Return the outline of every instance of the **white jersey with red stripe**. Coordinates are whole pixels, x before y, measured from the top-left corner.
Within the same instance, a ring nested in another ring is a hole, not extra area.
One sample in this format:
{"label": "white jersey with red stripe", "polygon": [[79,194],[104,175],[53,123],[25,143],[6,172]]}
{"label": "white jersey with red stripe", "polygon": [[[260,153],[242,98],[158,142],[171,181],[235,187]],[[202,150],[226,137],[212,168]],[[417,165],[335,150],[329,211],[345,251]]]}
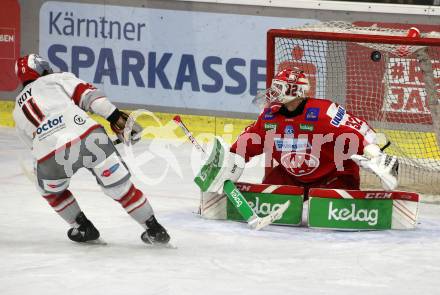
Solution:
{"label": "white jersey with red stripe", "polygon": [[93,112],[107,118],[116,108],[106,97],[104,93],[80,79],[76,78],[74,74],[65,72],[46,75],[41,77],[24,87],[17,97],[13,116],[19,136],[32,150],[34,157],[39,161],[46,159],[64,147],[84,137],[91,131],[100,126],[97,122],[90,118],[85,111]]}

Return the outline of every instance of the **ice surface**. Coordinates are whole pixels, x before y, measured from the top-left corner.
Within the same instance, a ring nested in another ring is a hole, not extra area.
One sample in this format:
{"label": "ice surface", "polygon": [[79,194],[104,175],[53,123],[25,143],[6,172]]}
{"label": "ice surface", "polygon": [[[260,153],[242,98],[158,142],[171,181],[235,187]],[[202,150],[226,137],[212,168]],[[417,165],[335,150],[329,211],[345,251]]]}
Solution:
{"label": "ice surface", "polygon": [[[440,294],[440,205],[421,204],[418,230],[411,231],[353,232],[340,232],[273,226],[259,232],[249,230],[244,223],[204,220],[194,215],[199,199],[198,191],[192,180],[194,174],[190,163],[191,145],[173,141],[167,151],[175,155],[179,168],[164,158],[140,154],[150,149],[150,141],[143,141],[134,149],[140,163],[146,161],[142,177],[154,182],[169,168],[163,179],[152,185],[135,178],[136,183],[148,196],[158,218],[169,231],[178,249],[149,249],[140,241],[141,227],[129,218],[116,202],[105,196],[87,171],[80,171],[72,180],[71,189],[88,217],[95,223],[108,245],[104,246],[75,244],[66,237],[67,226],[51,209],[24,175],[17,162],[17,158],[22,157],[30,170],[30,157],[10,129],[2,128],[0,132],[0,273],[0,294],[57,294],[128,294],[228,294],[356,294]],[[249,167],[242,180],[255,181],[261,176],[261,170]]]}

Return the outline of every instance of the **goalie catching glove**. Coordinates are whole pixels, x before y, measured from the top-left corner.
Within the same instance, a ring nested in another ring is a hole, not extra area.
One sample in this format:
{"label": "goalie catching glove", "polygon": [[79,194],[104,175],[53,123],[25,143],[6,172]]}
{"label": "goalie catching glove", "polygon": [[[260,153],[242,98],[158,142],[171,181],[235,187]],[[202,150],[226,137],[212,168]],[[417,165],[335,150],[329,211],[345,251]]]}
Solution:
{"label": "goalie catching glove", "polygon": [[383,188],[388,191],[394,190],[398,184],[398,167],[399,165],[397,157],[388,155],[382,152],[378,146],[374,144],[369,145],[365,146],[363,155],[352,155],[350,158],[358,164],[359,166],[376,175],[380,178]]}
{"label": "goalie catching glove", "polygon": [[110,122],[110,127],[115,133],[119,140],[124,143],[129,143],[133,144],[139,141],[141,136],[142,127],[133,120],[127,113],[123,112],[118,109],[114,109],[116,110],[106,119]]}

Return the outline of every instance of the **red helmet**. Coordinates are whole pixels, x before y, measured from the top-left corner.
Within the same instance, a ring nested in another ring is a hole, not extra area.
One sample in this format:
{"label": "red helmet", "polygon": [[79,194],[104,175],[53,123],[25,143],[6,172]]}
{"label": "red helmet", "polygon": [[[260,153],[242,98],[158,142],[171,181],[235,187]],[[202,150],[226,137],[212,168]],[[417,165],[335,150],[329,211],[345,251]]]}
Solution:
{"label": "red helmet", "polygon": [[305,97],[306,93],[310,88],[309,84],[309,80],[305,76],[304,72],[295,67],[291,69],[285,69],[281,71],[276,74],[272,81],[271,87],[268,92],[268,98],[270,102],[274,102],[287,103],[297,98],[301,98]]}
{"label": "red helmet", "polygon": [[262,108],[267,106],[273,103],[279,103],[284,104],[289,102],[297,98],[301,98],[305,97],[310,88],[309,81],[306,77],[303,71],[299,70],[299,69],[295,67],[291,69],[286,69],[282,70],[276,74],[272,81],[271,87],[263,91],[257,93],[256,97],[253,99],[253,103]]}
{"label": "red helmet", "polygon": [[49,73],[54,73],[48,62],[37,54],[30,54],[25,56],[18,58],[15,64],[15,71],[16,75],[21,82],[23,84],[29,81],[32,81],[37,79],[40,77]]}

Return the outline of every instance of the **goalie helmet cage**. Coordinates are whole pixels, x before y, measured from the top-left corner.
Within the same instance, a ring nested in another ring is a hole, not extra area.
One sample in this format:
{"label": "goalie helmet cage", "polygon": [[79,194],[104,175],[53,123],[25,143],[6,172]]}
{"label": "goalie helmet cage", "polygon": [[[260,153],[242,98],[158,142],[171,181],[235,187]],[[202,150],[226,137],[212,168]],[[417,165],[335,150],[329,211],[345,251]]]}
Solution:
{"label": "goalie helmet cage", "polygon": [[[364,119],[378,132],[383,134],[392,143],[385,152],[398,156],[400,163],[400,172],[399,179],[400,189],[436,194],[440,194],[440,121],[439,93],[440,87],[440,33],[433,32],[414,37],[407,36],[409,30],[356,26],[350,23],[333,21],[288,29],[272,29],[267,32],[267,87],[269,88],[274,74],[282,69],[295,66],[304,71],[309,78],[312,87],[307,96],[319,98],[327,98],[343,105],[354,115]],[[373,188],[380,186],[380,182],[372,175],[362,172],[362,186]]]}

